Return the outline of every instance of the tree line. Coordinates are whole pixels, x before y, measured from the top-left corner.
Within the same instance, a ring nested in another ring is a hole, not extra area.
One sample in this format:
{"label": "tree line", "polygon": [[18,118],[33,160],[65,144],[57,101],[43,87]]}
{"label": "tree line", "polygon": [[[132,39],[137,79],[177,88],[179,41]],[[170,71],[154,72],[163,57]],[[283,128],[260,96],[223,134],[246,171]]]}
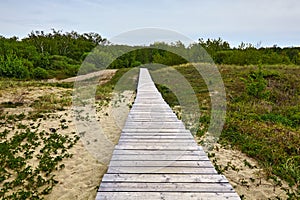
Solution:
{"label": "tree line", "polygon": [[275,45],[272,47],[264,47],[258,48],[251,44],[242,43],[237,47],[232,48],[228,42],[221,39],[222,38],[205,40],[201,38],[196,42],[192,44],[186,45],[179,41],[172,43],[156,42],[147,46],[132,46],[113,44],[97,33],[88,33],[80,34],[74,31],[70,32],[64,32],[53,29],[49,34],[42,31],[33,31],[26,37],[22,39],[15,37],[7,38],[0,36],[0,77],[23,79],[44,79],[55,78],[60,79],[70,77],[76,75],[83,61],[85,61],[85,66],[82,73],[87,73],[95,71],[104,67],[115,68],[125,68],[134,67],[148,63],[158,63],[166,65],[176,65],[191,62],[214,62],[218,64],[245,65],[266,64],[300,64],[300,47],[296,47],[282,48]]}
{"label": "tree line", "polygon": [[33,78],[37,79],[56,78],[64,78],[76,75],[81,63],[84,59],[86,54],[99,44],[103,44],[107,41],[96,33],[91,33],[79,34],[75,31],[63,33],[62,31],[57,31],[53,29],[51,33],[45,33],[42,31],[33,31],[26,37],[20,40],[17,37],[7,38],[0,36],[0,76],[4,77],[24,79]]}

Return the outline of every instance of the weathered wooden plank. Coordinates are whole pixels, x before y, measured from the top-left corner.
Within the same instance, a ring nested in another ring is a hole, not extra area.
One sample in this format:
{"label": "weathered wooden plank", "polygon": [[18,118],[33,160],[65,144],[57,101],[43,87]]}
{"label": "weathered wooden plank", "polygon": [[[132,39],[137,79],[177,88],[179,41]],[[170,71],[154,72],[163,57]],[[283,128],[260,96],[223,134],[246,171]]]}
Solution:
{"label": "weathered wooden plank", "polygon": [[228,180],[222,175],[216,174],[210,175],[212,174],[105,174],[103,178],[102,177],[102,182],[154,182],[152,183],[159,182],[168,182],[173,183],[171,182],[192,183],[228,183]]}
{"label": "weathered wooden plank", "polygon": [[178,117],[174,114],[160,113],[146,112],[140,113],[142,112],[137,112],[136,114],[132,113],[129,115],[128,116],[128,120],[135,119],[141,119],[146,118],[150,120],[150,121],[155,119],[158,118],[159,118],[163,119],[170,118],[174,120],[175,118],[178,122],[177,118]]}
{"label": "weathered wooden plank", "polygon": [[157,167],[149,166],[151,167],[142,166],[144,167],[137,167],[133,166],[127,167],[117,167],[111,166],[110,168],[109,166],[107,173],[144,173],[163,174],[175,174],[179,173],[194,174],[217,174],[216,170],[212,167],[173,167],[169,166]]}
{"label": "weathered wooden plank", "polygon": [[162,97],[158,95],[153,93],[153,95],[144,95],[143,97],[139,97],[135,99],[134,105],[137,106],[141,106],[151,104],[156,105],[160,105],[164,106],[168,105],[163,99]]}
{"label": "weathered wooden plank", "polygon": [[185,150],[176,150],[172,151],[166,150],[156,150],[158,149],[152,150],[123,150],[115,149],[113,152],[113,154],[124,154],[128,155],[129,154],[138,155],[142,154],[143,155],[149,154],[154,155],[167,155],[171,154],[180,155],[201,155],[205,156],[206,154],[204,151],[200,150],[191,151]]}
{"label": "weathered wooden plank", "polygon": [[162,114],[158,114],[152,115],[152,113],[147,113],[149,114],[143,113],[144,114],[138,113],[131,113],[129,116],[128,114],[127,121],[132,121],[144,119],[146,120],[146,119],[150,121],[155,120],[158,118],[163,120],[167,120],[169,119],[177,121],[180,121],[174,113],[174,115],[172,114],[165,114],[167,113]]}
{"label": "weathered wooden plank", "polygon": [[156,183],[172,183],[176,182],[185,183],[228,183],[227,179],[223,175],[215,174],[105,174],[103,178],[102,179],[103,182],[136,182],[145,183],[149,182]]}
{"label": "weathered wooden plank", "polygon": [[114,147],[117,149],[165,149],[190,150],[196,150],[198,149],[196,143],[184,143],[180,144],[170,143],[149,143],[139,143],[137,144],[119,144]]}
{"label": "weathered wooden plank", "polygon": [[126,161],[114,161],[114,160],[110,162],[109,166],[111,166],[118,167],[116,166],[125,167],[138,167],[136,166],[143,167],[162,167],[166,166],[179,167],[213,167],[213,166],[209,160],[205,161],[193,161],[195,160],[185,161],[187,160],[181,161],[174,160],[168,161],[165,160],[161,161],[151,161],[147,160],[131,161],[124,160]]}
{"label": "weathered wooden plank", "polygon": [[193,140],[194,138],[192,136],[183,134],[149,134],[139,134],[127,133],[129,134],[124,134],[119,138],[122,139],[137,139],[141,138],[146,139],[171,139],[188,139]]}
{"label": "weathered wooden plank", "polygon": [[149,111],[142,110],[138,110],[138,111],[131,112],[128,116],[129,118],[133,116],[136,117],[152,117],[152,119],[162,117],[168,118],[170,117],[175,118],[175,117],[177,118],[176,114],[170,112],[160,111],[162,110],[153,111],[149,110]]}
{"label": "weathered wooden plank", "polygon": [[181,160],[193,160],[198,161],[209,160],[207,156],[205,155],[189,155],[179,154],[177,155],[173,154],[169,154],[161,155],[157,154],[151,155],[152,154],[144,155],[138,155],[132,154],[134,155],[126,154],[128,155],[113,154],[111,160],[163,160],[174,160],[172,161]]}
{"label": "weathered wooden plank", "polygon": [[159,122],[155,121],[139,122],[132,122],[128,121],[124,124],[126,125],[130,125],[129,124],[140,126],[138,125],[151,125],[149,124],[153,125],[156,124],[154,125],[159,125],[164,124],[164,125],[168,124],[166,125],[171,125],[176,126],[173,128],[177,128],[177,125],[185,125],[181,122],[183,121],[172,121],[168,122],[164,121]]}
{"label": "weathered wooden plank", "polygon": [[185,127],[183,123],[181,122],[175,121],[172,121],[168,122],[136,122],[134,123],[130,122],[126,122],[124,126],[124,128],[134,127],[135,128],[146,128],[144,129],[153,128],[170,128],[174,129],[181,128],[185,129]]}
{"label": "weathered wooden plank", "polygon": [[177,142],[183,141],[196,143],[194,140],[194,138],[188,135],[182,134],[170,134],[166,135],[162,134],[130,134],[130,133],[120,137],[120,141],[123,140],[140,140],[140,139],[146,142],[150,142],[150,140],[153,140],[160,141],[161,139],[162,143],[165,139],[165,141],[170,140],[170,141],[175,140],[179,141]]}
{"label": "weathered wooden plank", "polygon": [[133,110],[131,111],[140,110],[146,110],[144,111],[152,110],[150,111],[155,110],[159,110],[167,112],[173,113],[171,108],[165,103],[158,103],[161,101],[152,101],[150,102],[150,101],[142,104],[140,103],[139,105],[138,103],[133,105],[131,109]]}
{"label": "weathered wooden plank", "polygon": [[142,125],[138,126],[134,125],[125,125],[124,128],[125,131],[129,129],[136,130],[144,130],[151,129],[149,130],[153,129],[158,131],[161,130],[165,129],[167,130],[171,129],[176,130],[185,130],[185,126],[183,125],[176,125],[160,124],[161,125],[157,124],[150,124],[146,125]]}
{"label": "weathered wooden plank", "polygon": [[194,138],[191,136],[180,134],[181,135],[170,134],[166,135],[160,134],[147,134],[143,135],[139,134],[124,134],[120,137],[120,141],[122,139],[143,139],[148,140],[146,139],[152,140],[156,139],[161,140],[166,139],[164,140],[183,139],[188,139],[192,140]]}
{"label": "weathered wooden plank", "polygon": [[151,124],[151,125],[156,124],[158,125],[165,124],[176,126],[173,128],[177,128],[177,125],[185,125],[182,123],[183,122],[178,120],[174,121],[153,121],[149,120],[151,121],[141,122],[133,122],[135,123],[128,121],[127,120],[125,124],[130,124],[138,126],[138,125]]}
{"label": "weathered wooden plank", "polygon": [[189,136],[181,135],[166,135],[168,136],[162,135],[150,135],[146,134],[148,135],[125,135],[120,137],[120,141],[125,140],[133,140],[140,139],[145,141],[145,142],[153,140],[159,140],[163,142],[163,141],[186,140],[193,140],[193,138]]}
{"label": "weathered wooden plank", "polygon": [[147,131],[147,129],[151,130],[155,130],[158,131],[163,130],[167,131],[173,129],[175,131],[185,130],[185,127],[183,126],[179,126],[175,128],[171,126],[163,126],[165,125],[159,126],[154,126],[151,125],[147,126],[139,126],[141,127],[135,126],[124,126],[124,130],[126,131],[127,130],[134,130],[132,131],[136,130]]}
{"label": "weathered wooden plank", "polygon": [[162,141],[158,143],[154,142],[141,141],[137,142],[135,141],[131,142],[129,141],[125,142],[121,142],[119,141],[118,145],[121,146],[128,146],[135,145],[140,146],[142,145],[146,147],[149,146],[157,145],[158,146],[165,146],[174,147],[183,146],[181,147],[188,146],[195,146],[193,147],[197,148],[197,143],[196,145],[195,141],[189,140],[185,141],[171,142],[166,141]]}
{"label": "weathered wooden plank", "polygon": [[121,135],[121,137],[136,136],[160,136],[173,137],[177,138],[176,137],[180,138],[181,137],[192,138],[194,137],[190,134],[182,132],[164,132],[166,133],[162,132],[123,132]]}
{"label": "weathered wooden plank", "polygon": [[127,143],[178,143],[187,142],[191,142],[195,143],[196,142],[191,139],[193,138],[181,138],[165,139],[160,139],[138,138],[137,137],[135,138],[133,137],[129,139],[123,139],[123,138],[119,140],[118,144]]}
{"label": "weathered wooden plank", "polygon": [[184,133],[177,132],[179,133],[173,132],[175,133],[167,133],[149,132],[145,132],[147,133],[141,132],[124,132],[121,136],[120,138],[136,138],[143,137],[141,138],[155,139],[151,137],[157,136],[157,139],[170,138],[168,139],[174,138],[178,138],[178,139],[182,138],[186,138],[193,139],[195,138],[190,134]]}
{"label": "weathered wooden plank", "polygon": [[174,191],[178,192],[180,191],[184,192],[188,191],[193,192],[224,192],[229,191],[233,192],[234,191],[231,185],[227,183],[203,183],[199,184],[191,183],[135,183],[125,182],[127,183],[122,182],[118,183],[102,182],[99,191],[121,191],[125,192],[132,191],[151,191],[170,192]]}
{"label": "weathered wooden plank", "polygon": [[148,118],[139,118],[129,119],[126,121],[131,122],[143,122],[150,121],[150,120],[154,122],[164,121],[169,122],[174,122],[178,121],[176,117],[176,119],[174,118],[153,118],[152,120],[152,116],[150,119],[150,117]]}
{"label": "weathered wooden plank", "polygon": [[157,129],[153,128],[144,129],[130,128],[124,128],[123,130],[122,128],[122,133],[125,132],[129,132],[133,133],[134,132],[149,133],[149,132],[152,133],[154,132],[155,133],[181,133],[185,132],[183,133],[190,132],[184,128],[180,129],[166,128],[165,129],[159,128],[155,128]]}
{"label": "weathered wooden plank", "polygon": [[129,119],[132,117],[132,116],[141,118],[142,117],[152,117],[152,119],[161,117],[162,119],[162,117],[167,118],[171,117],[173,118],[178,117],[173,113],[169,112],[165,112],[155,111],[157,112],[151,111],[135,111],[133,112],[128,115]]}
{"label": "weathered wooden plank", "polygon": [[96,200],[133,200],[149,199],[153,200],[157,199],[158,200],[208,200],[224,200],[228,199],[233,200],[240,200],[239,196],[236,193],[232,192],[214,192],[210,193],[206,192],[183,192],[185,193],[173,191],[171,192],[148,192],[142,191],[144,192],[98,192],[98,194]]}
{"label": "weathered wooden plank", "polygon": [[130,111],[129,116],[133,115],[134,116],[159,116],[157,117],[162,116],[168,116],[172,117],[176,116],[175,113],[171,112],[170,112],[154,113],[150,111]]}
{"label": "weathered wooden plank", "polygon": [[187,147],[183,146],[183,147],[178,146],[174,146],[164,145],[165,146],[159,145],[161,146],[151,145],[146,146],[140,145],[134,145],[136,146],[128,145],[118,145],[114,147],[117,149],[128,149],[126,150],[133,149],[139,149],[143,150],[147,149],[151,150],[155,149],[159,149],[163,150],[161,149],[172,150],[197,150],[197,148],[196,147],[192,147],[188,146]]}
{"label": "weathered wooden plank", "polygon": [[175,132],[173,133],[168,133],[152,132],[123,132],[125,133],[121,134],[121,137],[137,137],[141,136],[141,137],[145,136],[143,137],[150,136],[161,136],[161,137],[165,136],[171,138],[169,137],[179,138],[183,137],[188,138],[194,139],[194,138],[191,134]]}
{"label": "weathered wooden plank", "polygon": [[185,129],[185,126],[182,124],[153,124],[136,125],[130,124],[129,125],[125,124],[124,128],[125,130],[128,129]]}
{"label": "weathered wooden plank", "polygon": [[175,122],[180,121],[176,118],[178,117],[172,116],[148,116],[138,117],[136,116],[132,117],[134,116],[129,116],[127,119],[128,122],[146,122],[148,121],[159,122],[159,120],[169,122]]}
{"label": "weathered wooden plank", "polygon": [[172,114],[172,113],[174,114],[170,108],[158,107],[153,106],[155,105],[150,104],[149,105],[142,108],[132,108],[132,113],[139,112],[145,112],[143,113],[147,112],[151,113],[156,112],[156,114],[160,113],[167,114]]}
{"label": "weathered wooden plank", "polygon": [[172,117],[176,116],[176,114],[170,111],[167,111],[159,109],[153,109],[149,108],[147,109],[138,109],[134,110],[129,114],[131,115],[135,115],[139,116],[143,115],[145,116],[149,116],[149,115],[158,117],[160,116],[164,116],[168,117],[168,116]]}
{"label": "weathered wooden plank", "polygon": [[[192,136],[190,132],[184,129],[179,130],[177,129],[168,130],[164,129],[160,129],[150,130],[152,129],[144,130],[140,129],[139,131],[138,129],[132,130],[125,130],[123,129],[121,136],[124,134],[139,134],[143,135],[150,134],[159,134],[166,135],[170,134],[175,135],[181,135]],[[173,130],[175,131],[172,131]]]}
{"label": "weathered wooden plank", "polygon": [[159,142],[161,143],[143,143],[139,142],[141,143],[119,143],[116,147],[116,149],[142,149],[147,150],[153,149],[164,150],[171,150],[169,149],[176,150],[197,150],[197,145],[194,143],[175,143],[169,142],[165,143]]}

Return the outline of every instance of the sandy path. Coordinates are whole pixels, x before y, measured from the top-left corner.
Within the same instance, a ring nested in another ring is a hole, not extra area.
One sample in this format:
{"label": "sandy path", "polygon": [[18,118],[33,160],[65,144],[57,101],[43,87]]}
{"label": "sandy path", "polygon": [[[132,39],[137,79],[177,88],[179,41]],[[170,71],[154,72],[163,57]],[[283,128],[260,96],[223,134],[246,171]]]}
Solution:
{"label": "sandy path", "polygon": [[80,81],[96,77],[101,77],[100,84],[102,84],[110,80],[113,75],[114,75],[117,70],[115,69],[104,69],[106,70],[102,70],[95,72],[84,75],[82,75],[65,79],[58,81],[59,82],[69,82]]}

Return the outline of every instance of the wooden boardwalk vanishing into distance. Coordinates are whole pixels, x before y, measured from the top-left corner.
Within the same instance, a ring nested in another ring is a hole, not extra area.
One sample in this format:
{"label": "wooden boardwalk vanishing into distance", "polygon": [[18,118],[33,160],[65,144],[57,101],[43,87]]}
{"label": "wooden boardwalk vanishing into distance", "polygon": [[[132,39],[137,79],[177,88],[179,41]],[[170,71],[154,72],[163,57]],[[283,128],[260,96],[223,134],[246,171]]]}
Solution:
{"label": "wooden boardwalk vanishing into distance", "polygon": [[198,146],[189,130],[186,130],[184,125],[176,116],[156,88],[147,69],[141,68],[140,72],[136,99],[129,114],[121,135],[118,145],[116,145],[107,172],[104,176],[98,191],[96,199],[101,200],[107,199],[112,200],[123,200],[127,199],[144,200],[166,199],[170,200],[223,199],[240,199],[237,194],[224,176],[218,174],[202,148]]}

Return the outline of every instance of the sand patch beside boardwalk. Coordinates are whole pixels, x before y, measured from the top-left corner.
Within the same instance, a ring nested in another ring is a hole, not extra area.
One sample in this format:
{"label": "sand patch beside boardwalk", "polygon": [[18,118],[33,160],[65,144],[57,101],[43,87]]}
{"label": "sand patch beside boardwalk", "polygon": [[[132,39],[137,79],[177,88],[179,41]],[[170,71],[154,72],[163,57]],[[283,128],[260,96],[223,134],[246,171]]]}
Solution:
{"label": "sand patch beside boardwalk", "polygon": [[[59,199],[63,200],[72,199],[95,199],[97,189],[100,184],[102,177],[106,171],[109,160],[106,162],[101,162],[101,159],[96,159],[98,156],[103,157],[111,157],[112,151],[118,142],[123,124],[125,120],[124,116],[127,116],[129,111],[128,103],[132,101],[134,96],[133,92],[125,91],[122,95],[122,101],[117,105],[115,104],[113,99],[108,105],[103,105],[97,109],[96,118],[102,129],[103,133],[111,144],[109,149],[105,149],[105,145],[101,145],[101,141],[99,141],[98,135],[89,134],[88,132],[81,136],[81,140],[70,150],[73,155],[73,158],[63,161],[66,166],[64,170],[56,172],[56,179],[60,181],[53,189],[50,195],[47,196],[46,199]],[[118,111],[119,115],[124,117],[121,119],[117,119],[113,112]],[[75,130],[74,120],[71,129]]]}
{"label": "sand patch beside boardwalk", "polygon": [[113,77],[117,70],[118,69],[104,69],[106,70],[101,70],[96,72],[88,73],[90,74],[80,75],[78,76],[65,79],[59,81],[54,79],[48,81],[51,82],[71,82],[80,81],[96,77],[100,77],[100,81],[99,84],[103,84],[107,82]]}
{"label": "sand patch beside boardwalk", "polygon": [[[33,127],[38,127],[39,132],[44,130],[48,132],[50,129],[54,129],[60,134],[72,137],[76,134],[75,120],[74,119],[75,115],[72,111],[71,104],[71,95],[73,90],[58,87],[44,86],[39,87],[35,86],[29,87],[17,87],[6,89],[0,91],[1,96],[0,103],[12,102],[13,103],[19,103],[17,107],[1,107],[1,112],[6,115],[19,114],[23,113],[27,116],[31,116],[35,113],[42,113],[47,117],[36,120],[31,120],[26,118],[13,124],[0,121],[6,125],[0,128],[1,131],[8,127],[11,131],[17,124],[22,124]],[[96,193],[100,183],[101,179],[107,168],[105,164],[101,163],[89,152],[84,144],[84,140],[79,140],[68,152],[74,156],[67,158],[60,162],[59,165],[64,165],[64,169],[58,169],[53,172],[54,178],[58,183],[53,188],[50,194],[44,197],[46,199],[95,199]],[[118,140],[121,130],[118,125],[114,125],[115,119],[109,116],[114,105],[110,104],[102,105],[97,111],[97,116],[107,136],[116,144]],[[100,78],[100,83],[107,82],[113,75],[116,70],[110,71],[109,69],[108,74],[102,74]],[[55,105],[58,100],[60,104],[65,104],[63,111],[55,110],[49,110],[48,109]],[[30,160],[30,166],[38,166],[39,160],[35,158]],[[44,105],[33,106],[36,102],[40,102],[41,98],[46,98]],[[132,92],[131,96],[121,95],[130,101],[132,98]],[[14,131],[12,131],[7,138],[8,139],[13,136]],[[127,109],[129,111],[128,103],[125,99],[123,102],[126,103]],[[98,151],[104,150],[99,146]],[[49,97],[54,99],[55,101],[50,100]],[[62,123],[66,127],[62,128]],[[47,110],[41,110],[46,108]]]}
{"label": "sand patch beside boardwalk", "polygon": [[249,157],[237,150],[234,150],[229,148],[225,148],[218,144],[217,143],[213,151],[209,152],[210,155],[215,154],[210,159],[219,169],[223,170],[223,173],[234,188],[237,193],[242,197],[247,200],[258,199],[286,199],[288,198],[285,191],[281,188],[289,189],[288,184],[281,180],[283,186],[277,185],[273,180],[266,180],[267,175],[265,173],[259,166],[257,162],[253,159]]}

